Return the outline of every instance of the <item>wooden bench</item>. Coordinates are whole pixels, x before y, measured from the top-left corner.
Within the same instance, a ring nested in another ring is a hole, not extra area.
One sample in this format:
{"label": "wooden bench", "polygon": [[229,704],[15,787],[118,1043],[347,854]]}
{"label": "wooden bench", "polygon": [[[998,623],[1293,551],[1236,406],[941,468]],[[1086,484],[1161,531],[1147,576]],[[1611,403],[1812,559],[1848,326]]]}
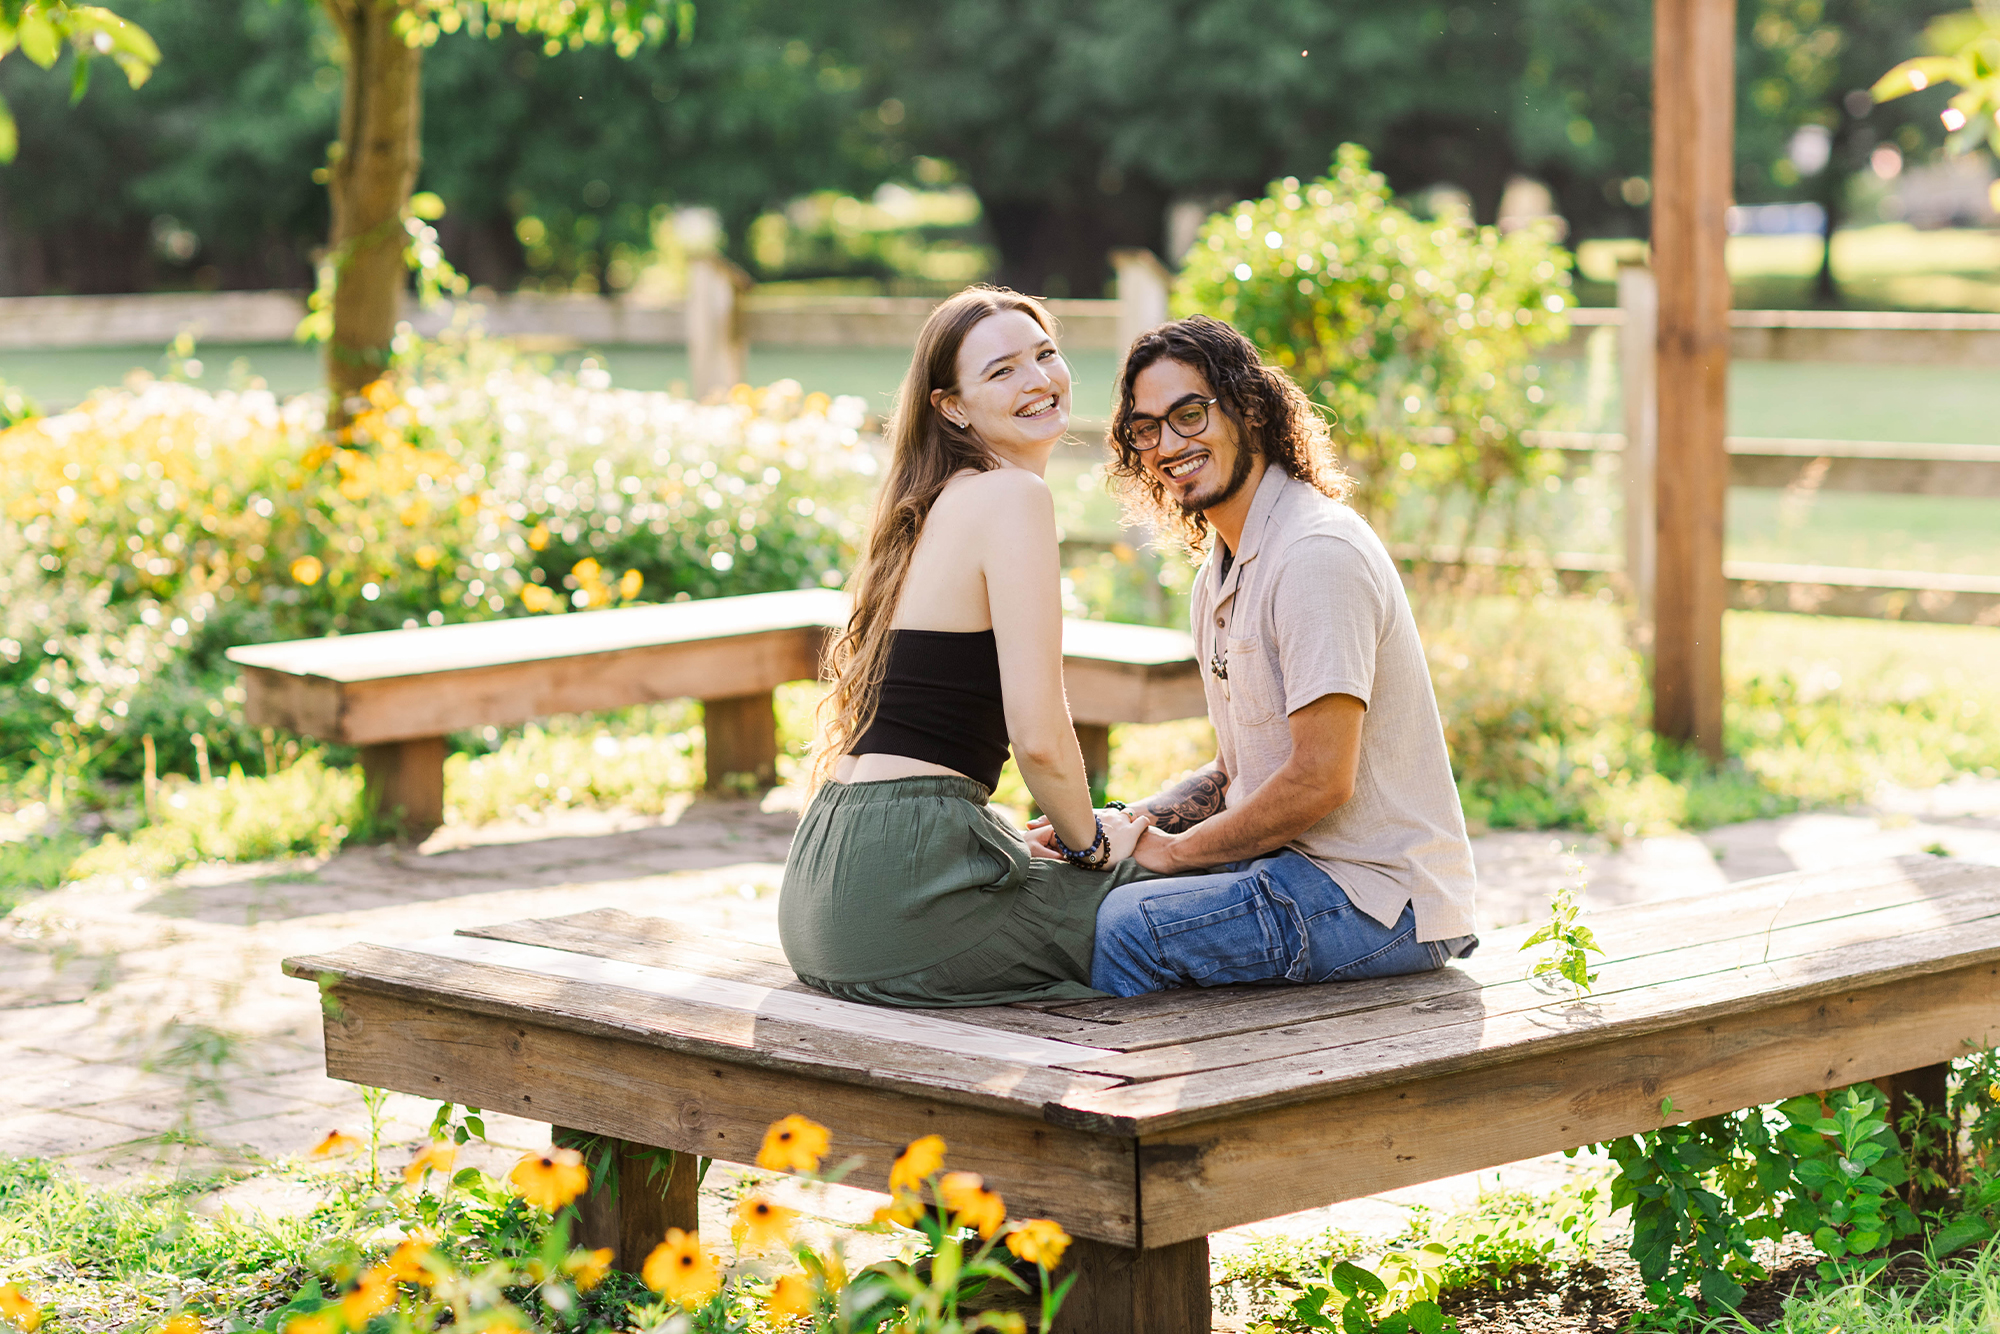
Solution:
{"label": "wooden bench", "polygon": [[[798,986],[772,940],[736,941],[610,910],[492,926],[395,947],[361,944],[284,964],[291,976],[329,981],[341,1008],[325,1025],[328,1074],[359,1083],[495,1109],[621,1140],[747,1164],[771,1120],[796,1110],[830,1126],[836,1158],[861,1157],[849,1183],[879,1189],[903,1144],[928,1132],[945,1137],[953,1166],[982,1173],[1018,1216],[1053,1216],[1073,1232],[1080,1279],[1063,1327],[1092,1334],[1178,1334],[1209,1329],[1208,1234],[1220,1229],[1658,1127],[1666,1097],[1679,1121],[1946,1062],[2000,1033],[2000,867],[1917,856],[1832,872],[1779,876],[1692,899],[1612,908],[1588,918],[1607,954],[1597,990],[1583,1003],[1526,979],[1525,926],[1494,933],[1475,956],[1432,974],[1364,983],[1179,991],[1126,999],[916,1013],[845,1004]],[[634,1196],[627,1180],[619,1206],[595,1216],[596,1240],[635,1265],[663,1223],[694,1228],[693,1196],[664,1201]]]}
{"label": "wooden bench", "polygon": [[[401,809],[404,831],[420,835],[442,823],[445,735],[453,731],[678,698],[702,701],[709,788],[721,788],[745,775],[756,786],[774,782],[778,749],[772,692],[778,684],[816,677],[827,633],[847,621],[848,598],[834,590],[802,590],[619,609],[349,635],[231,648],[227,656],[243,669],[249,721],[359,748],[371,798],[382,811]],[[1109,771],[1109,725],[1201,716],[1206,708],[1190,638],[1181,632],[1145,626],[1068,620],[1065,624],[1066,681],[1078,732],[1094,777]]]}

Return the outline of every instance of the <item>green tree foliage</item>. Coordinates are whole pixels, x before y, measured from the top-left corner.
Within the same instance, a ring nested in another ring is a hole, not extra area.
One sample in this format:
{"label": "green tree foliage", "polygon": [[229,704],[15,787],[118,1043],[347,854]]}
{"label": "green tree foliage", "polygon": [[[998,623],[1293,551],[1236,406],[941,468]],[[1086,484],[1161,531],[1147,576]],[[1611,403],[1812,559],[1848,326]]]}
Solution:
{"label": "green tree foliage", "polygon": [[[71,90],[72,99],[80,99],[88,86],[93,61],[99,57],[112,59],[133,87],[145,82],[159,58],[159,51],[146,31],[103,7],[73,4],[69,0],[7,0],[0,4],[0,59],[16,50],[43,70],[52,69],[67,48],[74,56]],[[4,101],[0,101],[0,162],[13,160],[18,146],[18,128]]]}
{"label": "green tree foliage", "polygon": [[2000,2],[1982,0],[1975,9],[1942,17],[1932,23],[1923,36],[1931,54],[1898,64],[1874,85],[1873,96],[1880,101],[1892,101],[1935,86],[1956,85],[1958,90],[1939,117],[1951,136],[1949,148],[1958,154],[1983,144],[2000,155]]}
{"label": "green tree foliage", "polygon": [[1305,183],[1291,177],[1274,184],[1268,196],[1211,218],[1190,252],[1175,297],[1181,312],[1203,311],[1235,325],[1299,382],[1336,421],[1341,457],[1358,476],[1357,504],[1383,519],[1407,490],[1460,488],[1482,498],[1503,482],[1524,477],[1538,454],[1520,436],[1538,417],[1543,394],[1530,361],[1533,350],[1567,333],[1568,256],[1542,232],[1528,228],[1505,235],[1462,218],[1421,219],[1396,205],[1362,149],[1342,146],[1329,175]]}
{"label": "green tree foliage", "polygon": [[104,80],[86,101],[71,107],[68,88],[0,60],[0,85],[20,116],[23,143],[16,162],[0,170],[0,293],[139,290],[158,287],[303,287],[310,281],[309,250],[324,239],[327,218],[324,191],[310,177],[334,128],[340,82],[325,22],[313,8],[270,0],[124,0],[123,11],[157,38],[162,57],[154,77],[139,88]]}

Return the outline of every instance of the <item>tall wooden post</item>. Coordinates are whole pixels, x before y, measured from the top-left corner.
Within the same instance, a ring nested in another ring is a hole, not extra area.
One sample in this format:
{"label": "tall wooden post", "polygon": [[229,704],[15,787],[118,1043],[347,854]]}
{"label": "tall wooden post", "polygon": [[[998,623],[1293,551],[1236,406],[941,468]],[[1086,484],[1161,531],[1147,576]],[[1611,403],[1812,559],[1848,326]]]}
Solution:
{"label": "tall wooden post", "polygon": [[1663,738],[1693,745],[1712,760],[1722,759],[1722,618],[1726,597],[1722,563],[1727,464],[1725,443],[1731,290],[1725,265],[1726,213],[1732,197],[1735,0],[1655,0],[1655,67],[1652,256],[1658,291],[1654,727]]}
{"label": "tall wooden post", "polygon": [[1624,444],[1621,459],[1625,513],[1625,576],[1628,588],[1633,643],[1649,665],[1652,659],[1658,525],[1656,510],[1657,480],[1657,287],[1652,270],[1642,265],[1624,265],[1617,272],[1617,293],[1623,320],[1620,330],[1620,374]]}
{"label": "tall wooden post", "polygon": [[752,284],[748,275],[719,255],[701,255],[690,259],[686,311],[691,393],[698,400],[725,393],[747,378],[748,335],[742,317],[741,300]]}
{"label": "tall wooden post", "polygon": [[1152,251],[1143,249],[1120,249],[1111,252],[1110,257],[1117,283],[1118,317],[1117,340],[1121,358],[1138,335],[1168,320],[1172,273]]}

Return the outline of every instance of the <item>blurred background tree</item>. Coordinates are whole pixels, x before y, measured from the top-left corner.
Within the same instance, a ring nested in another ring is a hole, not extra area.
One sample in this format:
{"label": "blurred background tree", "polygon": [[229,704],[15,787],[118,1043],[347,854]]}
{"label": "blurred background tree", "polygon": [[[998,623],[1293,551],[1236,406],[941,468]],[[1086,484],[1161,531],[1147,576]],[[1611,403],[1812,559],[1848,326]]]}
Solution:
{"label": "blurred background tree", "polygon": [[[720,247],[762,279],[846,279],[926,291],[983,275],[1052,295],[1101,295],[1109,247],[1142,244],[1175,259],[1209,210],[1258,194],[1270,178],[1321,173],[1338,142],[1362,143],[1400,196],[1452,185],[1482,223],[1499,219],[1510,181],[1540,181],[1574,239],[1644,235],[1648,202],[1650,6],[1645,0],[1512,0],[1396,7],[1373,0],[1058,0],[867,0],[813,7],[747,0],[702,11],[699,29],[619,56],[601,46],[570,50],[589,22],[551,34],[459,0],[423,0],[435,40],[423,53],[425,152],[414,186],[441,196],[443,253],[477,284],[616,291],[638,280],[677,208],[711,209]],[[161,40],[163,73],[141,89],[112,88],[71,110],[63,87],[17,60],[0,63],[0,85],[26,130],[21,159],[0,171],[0,291],[305,286],[331,217],[307,178],[338,131],[342,44],[327,13],[294,0],[131,0],[123,9]],[[1746,0],[1741,10],[1738,195],[1746,202],[1816,200],[1831,228],[1880,148],[1912,160],[1942,139],[1931,94],[1881,107],[1859,94],[1948,0]],[[679,6],[635,7],[678,25]]]}

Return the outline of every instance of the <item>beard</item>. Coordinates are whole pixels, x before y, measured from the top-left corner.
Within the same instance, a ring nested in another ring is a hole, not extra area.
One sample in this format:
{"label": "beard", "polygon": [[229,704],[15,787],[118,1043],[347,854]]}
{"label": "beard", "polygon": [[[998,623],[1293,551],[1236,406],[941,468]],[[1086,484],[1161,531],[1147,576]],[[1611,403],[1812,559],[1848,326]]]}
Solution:
{"label": "beard", "polygon": [[1185,516],[1193,517],[1231,500],[1242,490],[1254,465],[1256,454],[1246,445],[1239,443],[1231,473],[1216,493],[1178,503]]}

